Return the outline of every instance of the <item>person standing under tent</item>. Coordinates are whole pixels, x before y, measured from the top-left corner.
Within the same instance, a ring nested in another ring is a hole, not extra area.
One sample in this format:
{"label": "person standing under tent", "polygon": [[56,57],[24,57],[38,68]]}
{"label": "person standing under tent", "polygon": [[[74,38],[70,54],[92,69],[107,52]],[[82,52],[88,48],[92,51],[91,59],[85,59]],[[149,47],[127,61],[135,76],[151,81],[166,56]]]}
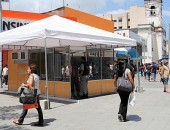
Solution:
{"label": "person standing under tent", "polygon": [[89,72],[89,68],[90,70],[89,66],[88,62],[87,62],[85,57],[81,57],[82,62],[79,69],[79,78],[80,86],[80,90],[81,96],[80,94],[81,98],[84,98],[82,99],[87,98],[88,98],[88,86]]}

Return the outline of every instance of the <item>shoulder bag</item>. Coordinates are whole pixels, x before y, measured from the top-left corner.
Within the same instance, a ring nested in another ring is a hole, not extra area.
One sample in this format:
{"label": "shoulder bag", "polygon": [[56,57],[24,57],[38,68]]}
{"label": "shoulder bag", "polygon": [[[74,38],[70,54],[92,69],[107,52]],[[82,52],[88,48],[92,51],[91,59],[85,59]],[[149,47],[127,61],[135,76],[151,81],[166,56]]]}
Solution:
{"label": "shoulder bag", "polygon": [[19,102],[23,104],[34,104],[36,102],[37,90],[38,89],[31,89],[23,87],[22,86],[20,93]]}
{"label": "shoulder bag", "polygon": [[34,104],[36,102],[37,90],[38,89],[31,89],[24,87],[21,86],[18,91],[20,91],[18,93],[20,94],[19,101],[20,103],[25,104]]}
{"label": "shoulder bag", "polygon": [[117,89],[120,90],[128,92],[131,92],[132,90],[132,85],[128,78],[125,78],[125,71],[122,77],[118,77],[117,82]]}

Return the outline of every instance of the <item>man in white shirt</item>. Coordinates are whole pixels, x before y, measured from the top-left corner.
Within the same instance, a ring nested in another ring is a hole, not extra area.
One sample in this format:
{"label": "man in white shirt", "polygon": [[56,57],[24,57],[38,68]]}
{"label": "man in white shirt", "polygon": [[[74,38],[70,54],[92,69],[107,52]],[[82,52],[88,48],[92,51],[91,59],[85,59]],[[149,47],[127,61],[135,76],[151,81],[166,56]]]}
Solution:
{"label": "man in white shirt", "polygon": [[6,64],[3,69],[2,74],[4,81],[5,85],[8,85],[8,66]]}

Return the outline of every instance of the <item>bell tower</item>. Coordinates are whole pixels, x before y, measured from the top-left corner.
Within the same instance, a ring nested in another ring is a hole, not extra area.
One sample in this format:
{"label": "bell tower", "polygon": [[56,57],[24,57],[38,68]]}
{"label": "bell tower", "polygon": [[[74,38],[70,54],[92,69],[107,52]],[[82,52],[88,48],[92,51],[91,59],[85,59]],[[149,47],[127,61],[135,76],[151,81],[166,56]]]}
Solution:
{"label": "bell tower", "polygon": [[145,10],[146,17],[148,20],[148,24],[153,24],[153,26],[158,27],[163,26],[161,25],[162,17],[162,0],[144,0]]}

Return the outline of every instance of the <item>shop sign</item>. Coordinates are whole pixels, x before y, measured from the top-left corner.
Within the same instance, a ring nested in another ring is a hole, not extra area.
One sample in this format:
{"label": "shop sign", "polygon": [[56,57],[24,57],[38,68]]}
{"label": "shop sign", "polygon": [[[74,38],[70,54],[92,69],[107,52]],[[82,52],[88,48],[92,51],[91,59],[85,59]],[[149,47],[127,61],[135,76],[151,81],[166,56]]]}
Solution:
{"label": "shop sign", "polygon": [[4,18],[3,17],[2,22],[3,31],[10,30],[14,28],[16,28],[27,24],[32,22],[34,22],[30,20],[16,19],[8,18]]}

